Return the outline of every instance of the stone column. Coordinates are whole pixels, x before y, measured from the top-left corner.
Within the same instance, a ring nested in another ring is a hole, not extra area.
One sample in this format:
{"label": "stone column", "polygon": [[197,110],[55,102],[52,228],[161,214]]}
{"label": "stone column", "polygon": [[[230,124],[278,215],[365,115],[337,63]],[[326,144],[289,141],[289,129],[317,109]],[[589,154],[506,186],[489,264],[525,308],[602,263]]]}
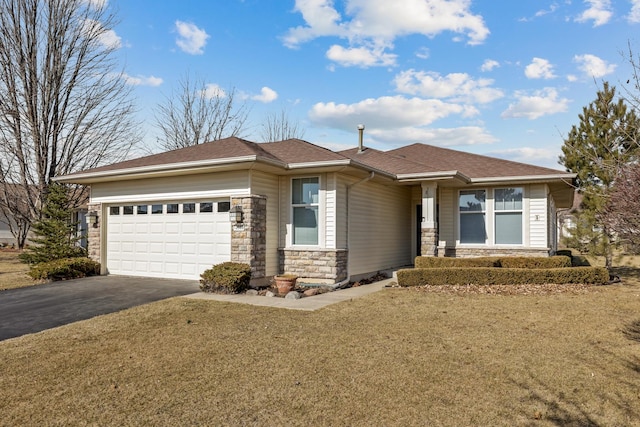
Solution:
{"label": "stone column", "polygon": [[88,203],[88,212],[96,212],[98,216],[97,224],[87,224],[87,250],[89,258],[97,262],[101,262],[101,225],[104,220],[101,203]]}
{"label": "stone column", "polygon": [[421,223],[421,256],[438,256],[438,237],[436,217],[437,211],[437,184],[429,182],[421,182],[422,200],[422,211],[423,217]]}
{"label": "stone column", "polygon": [[231,207],[239,206],[242,210],[243,222],[239,224],[232,224],[231,241],[231,261],[250,265],[252,273],[252,282],[257,282],[266,277],[266,248],[267,200],[265,196],[254,195],[246,196],[231,197]]}

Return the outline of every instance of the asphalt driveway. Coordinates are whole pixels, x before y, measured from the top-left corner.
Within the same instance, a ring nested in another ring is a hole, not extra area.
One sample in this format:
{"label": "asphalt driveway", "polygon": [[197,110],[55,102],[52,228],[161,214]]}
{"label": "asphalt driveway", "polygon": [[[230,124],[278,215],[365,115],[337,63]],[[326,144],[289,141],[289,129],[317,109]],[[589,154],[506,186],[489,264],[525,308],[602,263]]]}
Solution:
{"label": "asphalt driveway", "polygon": [[30,287],[0,291],[0,341],[82,320],[163,299],[199,292],[198,281],[192,281],[121,276],[97,276]]}

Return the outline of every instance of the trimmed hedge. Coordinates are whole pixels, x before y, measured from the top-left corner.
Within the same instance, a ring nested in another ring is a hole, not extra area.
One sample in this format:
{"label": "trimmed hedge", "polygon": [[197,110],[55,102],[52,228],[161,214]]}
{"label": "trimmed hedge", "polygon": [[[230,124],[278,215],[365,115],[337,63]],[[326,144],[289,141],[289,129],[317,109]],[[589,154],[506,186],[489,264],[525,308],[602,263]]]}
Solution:
{"label": "trimmed hedge", "polygon": [[405,287],[414,286],[437,285],[466,285],[470,284],[483,285],[511,285],[534,284],[590,284],[599,285],[606,284],[609,280],[609,271],[605,268],[592,267],[574,268],[528,269],[518,268],[496,268],[477,267],[473,268],[425,268],[405,269],[397,271],[398,284]]}
{"label": "trimmed hedge", "polygon": [[33,265],[27,274],[36,280],[62,280],[80,278],[88,276],[100,275],[100,263],[87,258],[73,257],[75,258],[65,258]]}
{"label": "trimmed hedge", "polygon": [[572,267],[571,257],[563,256],[541,257],[487,257],[465,258],[437,257],[427,257],[419,256],[414,260],[415,268],[443,268],[447,267],[462,268],[498,267],[507,268],[523,268],[530,269],[557,268]]}
{"label": "trimmed hedge", "polygon": [[204,292],[218,292],[220,291],[234,293],[240,293],[249,287],[251,276],[251,268],[248,264],[232,262],[225,262],[220,264],[215,265],[210,269],[206,270],[201,274],[200,285],[200,289]]}

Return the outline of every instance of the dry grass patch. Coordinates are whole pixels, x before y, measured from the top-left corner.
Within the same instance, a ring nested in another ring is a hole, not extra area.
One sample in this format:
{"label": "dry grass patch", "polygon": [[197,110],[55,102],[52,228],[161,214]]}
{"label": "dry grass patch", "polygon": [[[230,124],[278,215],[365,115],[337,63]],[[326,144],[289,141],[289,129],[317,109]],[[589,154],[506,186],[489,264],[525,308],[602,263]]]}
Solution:
{"label": "dry grass patch", "polygon": [[414,289],[386,289],[371,296],[335,305],[316,312],[301,312],[236,304],[175,298],[24,337],[0,342],[2,369],[0,380],[0,425],[431,425],[435,426],[490,425],[550,426],[555,425],[633,425],[640,417],[640,343],[627,339],[622,329],[640,313],[640,284],[624,284],[591,289],[587,292],[539,295],[500,295],[429,293]]}
{"label": "dry grass patch", "polygon": [[18,258],[20,252],[4,250],[0,250],[0,291],[3,290],[35,285],[34,280],[26,274],[29,270],[29,266],[21,262]]}

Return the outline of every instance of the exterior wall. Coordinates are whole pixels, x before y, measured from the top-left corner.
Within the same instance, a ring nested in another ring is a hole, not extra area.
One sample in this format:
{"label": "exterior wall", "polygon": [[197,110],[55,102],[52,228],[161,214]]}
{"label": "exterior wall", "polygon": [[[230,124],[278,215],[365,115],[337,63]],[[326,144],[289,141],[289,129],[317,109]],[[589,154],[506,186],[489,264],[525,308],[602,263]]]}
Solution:
{"label": "exterior wall", "polygon": [[[439,206],[440,210],[439,219],[439,248],[441,249],[445,247],[455,247],[456,245],[457,214],[456,208],[457,200],[457,190],[450,188],[440,188],[439,195]],[[441,256],[443,251],[438,251]]]}
{"label": "exterior wall", "polygon": [[529,244],[531,247],[548,248],[548,225],[547,202],[547,193],[548,189],[546,185],[542,184],[532,185],[529,188],[529,208],[530,212],[529,217],[529,225],[530,229],[529,234]]}
{"label": "exterior wall", "polygon": [[231,197],[231,206],[238,206],[242,208],[243,216],[243,224],[232,225],[231,238],[231,261],[248,264],[251,266],[252,278],[252,282],[258,282],[266,277],[266,260],[267,198],[263,196],[253,196],[235,197]]}
{"label": "exterior wall", "polygon": [[422,228],[421,231],[421,252],[422,256],[438,256],[438,232],[436,228]]}
{"label": "exterior wall", "polygon": [[465,258],[491,256],[501,256],[505,257],[510,256],[526,256],[545,257],[550,255],[549,250],[545,248],[501,248],[497,247],[477,248],[462,248],[447,248],[439,255],[447,257],[456,257]]}
{"label": "exterior wall", "polygon": [[252,194],[261,195],[266,197],[266,233],[265,276],[271,276],[278,274],[279,264],[278,258],[279,220],[279,207],[278,177],[264,172],[252,171],[250,185]]}
{"label": "exterior wall", "polygon": [[249,171],[232,171],[171,177],[153,178],[125,181],[117,181],[93,184],[91,190],[91,202],[111,203],[163,200],[215,198],[242,195],[249,195]]}
{"label": "exterior wall", "polygon": [[[98,221],[96,225],[89,224],[87,230],[87,247],[88,257],[97,262],[104,264],[101,257],[102,253],[102,224],[107,222],[105,218],[101,203],[88,203],[88,212],[96,211],[98,215]],[[106,270],[106,266],[103,265],[101,274],[104,274]]]}
{"label": "exterior wall", "polygon": [[283,274],[294,274],[300,277],[319,279],[324,279],[332,282],[334,281],[338,282],[346,279],[348,275],[347,268],[348,252],[345,250],[320,249],[314,250],[280,249],[280,269]]}
{"label": "exterior wall", "polygon": [[557,212],[555,202],[551,194],[548,194],[547,214],[548,236],[548,246],[551,250],[553,254],[556,252],[558,248]]}
{"label": "exterior wall", "polygon": [[415,223],[412,223],[411,188],[406,186],[383,185],[372,180],[353,185],[359,181],[352,178],[345,177],[341,179],[352,186],[348,190],[349,201],[338,208],[346,210],[348,202],[348,215],[345,226],[348,231],[349,269],[349,275],[365,274],[395,267],[411,264],[411,242],[414,235]]}

